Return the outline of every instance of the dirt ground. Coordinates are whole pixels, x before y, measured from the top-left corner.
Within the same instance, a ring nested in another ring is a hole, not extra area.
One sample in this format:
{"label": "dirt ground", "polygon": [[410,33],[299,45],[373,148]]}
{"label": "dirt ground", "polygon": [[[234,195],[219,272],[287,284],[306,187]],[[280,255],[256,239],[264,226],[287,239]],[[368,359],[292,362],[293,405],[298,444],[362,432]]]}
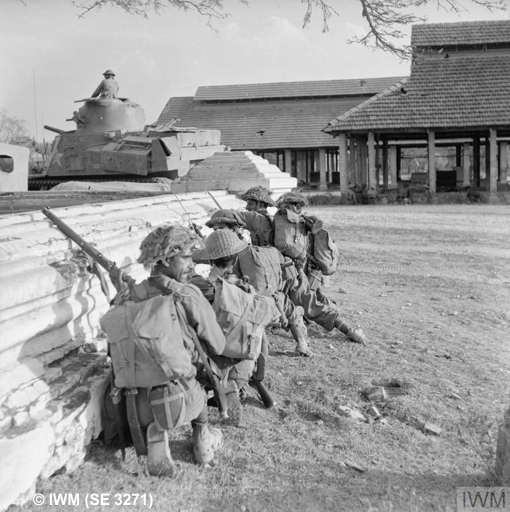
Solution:
{"label": "dirt ground", "polygon": [[[59,474],[37,486],[40,493],[80,493],[82,509],[86,493],[151,493],[153,510],[178,512],[339,511],[377,512],[456,511],[456,487],[491,485],[498,425],[508,404],[510,384],[510,355],[508,330],[510,319],[510,207],[494,205],[381,205],[367,206],[309,208],[309,212],[321,217],[337,242],[342,256],[338,272],[330,278],[329,295],[336,301],[347,323],[362,325],[369,341],[367,347],[348,342],[341,334],[310,325],[310,343],[315,355],[312,359],[294,357],[291,335],[281,330],[270,332],[270,371],[267,381],[278,405],[266,411],[252,390],[246,402],[243,427],[224,426],[225,443],[212,468],[199,468],[192,463],[190,429],[183,428],[173,435],[172,452],[180,471],[175,479],[163,479],[147,476],[143,460],[137,461],[131,448],[123,464],[119,452],[94,441],[87,461],[73,475]],[[377,405],[384,421],[351,418],[352,410],[366,415],[370,404],[361,391],[373,385],[387,385],[389,397]],[[90,510],[147,510],[148,506],[112,506],[92,506]],[[64,510],[61,506],[27,504],[22,510]],[[212,422],[219,422],[217,413],[211,409]]]}

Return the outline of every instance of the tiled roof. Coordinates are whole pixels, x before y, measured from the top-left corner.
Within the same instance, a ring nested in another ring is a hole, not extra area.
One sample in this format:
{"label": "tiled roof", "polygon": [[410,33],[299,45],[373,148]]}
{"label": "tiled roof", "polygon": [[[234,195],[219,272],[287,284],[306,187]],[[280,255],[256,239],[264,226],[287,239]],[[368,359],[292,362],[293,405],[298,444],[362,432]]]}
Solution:
{"label": "tiled roof", "polygon": [[218,101],[264,99],[291,98],[322,97],[361,95],[370,95],[375,94],[395,83],[402,77],[386,77],[382,78],[373,78],[318,81],[294,82],[215,86],[203,86],[198,88],[194,99],[198,101]]}
{"label": "tiled roof", "polygon": [[412,28],[412,36],[411,45],[415,47],[426,46],[476,45],[485,44],[510,43],[510,20],[499,20],[495,21],[485,21],[452,23],[426,24],[414,25]]}
{"label": "tiled roof", "polygon": [[321,130],[333,117],[358,105],[365,98],[358,96],[351,97],[313,100],[291,100],[227,103],[213,104],[194,101],[192,97],[181,97],[171,98],[160,115],[157,123],[168,123],[174,116],[180,119],[174,126],[191,126],[203,129],[221,129],[221,143],[238,150],[251,149],[255,150],[292,148],[336,147],[337,143],[330,135]]}
{"label": "tiled roof", "polygon": [[412,69],[411,76],[401,92],[401,87],[394,87],[381,94],[375,99],[371,99],[331,121],[325,131],[416,130],[427,128],[459,128],[501,126],[510,126],[510,52],[489,51],[466,53],[460,52],[418,56]]}

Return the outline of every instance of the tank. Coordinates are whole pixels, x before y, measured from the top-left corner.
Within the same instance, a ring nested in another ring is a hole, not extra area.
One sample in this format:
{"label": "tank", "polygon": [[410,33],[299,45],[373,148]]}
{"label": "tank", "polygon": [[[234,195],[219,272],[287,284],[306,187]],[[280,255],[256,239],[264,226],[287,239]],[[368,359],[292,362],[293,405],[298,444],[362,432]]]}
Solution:
{"label": "tank", "polygon": [[57,133],[42,172],[29,174],[29,190],[46,190],[64,181],[140,181],[149,182],[159,181],[163,178],[174,180],[186,174],[196,163],[217,152],[223,152],[226,148],[220,143],[221,135],[219,130],[201,130],[194,128],[179,128],[172,126],[178,119],[167,124],[145,126],[145,114],[141,106],[125,98],[113,99],[84,99],[84,105],[67,120],[75,122],[76,130],[66,131],[46,125],[46,129]]}

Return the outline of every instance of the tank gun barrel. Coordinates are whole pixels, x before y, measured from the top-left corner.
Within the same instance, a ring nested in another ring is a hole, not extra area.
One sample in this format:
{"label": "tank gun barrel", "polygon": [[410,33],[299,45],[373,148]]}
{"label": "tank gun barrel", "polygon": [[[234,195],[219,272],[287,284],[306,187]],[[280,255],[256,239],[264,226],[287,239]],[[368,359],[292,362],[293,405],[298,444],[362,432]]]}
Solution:
{"label": "tank gun barrel", "polygon": [[49,125],[44,125],[44,128],[50,131],[54,132],[58,134],[62,134],[65,133],[65,130],[60,129],[53,127]]}

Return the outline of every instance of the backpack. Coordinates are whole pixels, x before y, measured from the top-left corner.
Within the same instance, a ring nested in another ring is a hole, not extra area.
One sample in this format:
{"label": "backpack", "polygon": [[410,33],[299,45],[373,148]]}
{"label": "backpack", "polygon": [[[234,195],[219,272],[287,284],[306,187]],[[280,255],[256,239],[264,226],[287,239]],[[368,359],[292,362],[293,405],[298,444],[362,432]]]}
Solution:
{"label": "backpack", "polygon": [[249,284],[253,286],[259,295],[271,296],[281,287],[282,279],[282,275],[281,264],[285,261],[279,250],[274,247],[261,247],[250,245],[238,254],[238,267],[241,275],[249,278]]}
{"label": "backpack", "polygon": [[308,246],[308,235],[305,229],[305,224],[304,220],[300,215],[288,210],[281,209],[274,215],[274,245],[284,255],[294,259],[302,260],[306,259],[306,254]]}
{"label": "backpack", "polygon": [[176,304],[177,298],[173,295],[157,296],[142,302],[128,301],[121,305],[112,306],[100,321],[101,327],[108,337],[111,357],[115,376],[115,386],[120,388],[151,387],[162,385],[170,381],[189,376],[192,366],[191,356],[184,344]]}
{"label": "backpack", "polygon": [[270,299],[259,294],[249,293],[219,277],[215,283],[215,297],[212,305],[216,314],[217,320],[225,336],[227,342],[224,350],[221,355],[230,358],[256,360],[260,353],[265,326],[275,317],[274,302]]}
{"label": "backpack", "polygon": [[339,255],[337,246],[331,237],[328,231],[322,229],[317,233],[311,236],[312,242],[310,247],[309,256],[310,260],[315,263],[324,275],[332,275],[336,270],[338,263],[338,257]]}

